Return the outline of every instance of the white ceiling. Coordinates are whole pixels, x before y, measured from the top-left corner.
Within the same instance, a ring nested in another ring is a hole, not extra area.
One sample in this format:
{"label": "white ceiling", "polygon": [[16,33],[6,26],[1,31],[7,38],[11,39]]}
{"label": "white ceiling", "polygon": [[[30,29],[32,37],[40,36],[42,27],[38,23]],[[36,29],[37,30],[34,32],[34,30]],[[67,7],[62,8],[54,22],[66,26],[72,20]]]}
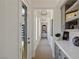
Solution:
{"label": "white ceiling", "polygon": [[32,7],[37,8],[53,8],[57,6],[60,1],[65,1],[63,0],[31,0],[32,2]]}

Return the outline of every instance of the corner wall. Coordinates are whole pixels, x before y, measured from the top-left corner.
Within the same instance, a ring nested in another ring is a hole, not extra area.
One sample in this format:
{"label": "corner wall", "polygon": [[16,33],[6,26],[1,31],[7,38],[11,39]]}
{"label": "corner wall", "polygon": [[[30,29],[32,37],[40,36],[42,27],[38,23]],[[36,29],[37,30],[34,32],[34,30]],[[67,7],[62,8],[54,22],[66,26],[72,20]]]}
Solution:
{"label": "corner wall", "polygon": [[33,24],[33,58],[35,56],[35,52],[39,43],[40,39],[40,33],[41,35],[40,30],[40,20],[38,16],[39,16],[37,12],[39,12],[37,10],[33,9],[33,21],[34,19]]}
{"label": "corner wall", "polygon": [[[60,33],[61,33],[61,9],[59,7],[55,7],[57,8],[54,8],[54,14],[53,27],[53,37],[54,41],[57,39],[59,39],[55,37],[55,34]],[[55,57],[54,52],[52,52],[54,57]],[[54,44],[53,45],[54,47]],[[53,50],[54,50],[54,49],[53,48]]]}

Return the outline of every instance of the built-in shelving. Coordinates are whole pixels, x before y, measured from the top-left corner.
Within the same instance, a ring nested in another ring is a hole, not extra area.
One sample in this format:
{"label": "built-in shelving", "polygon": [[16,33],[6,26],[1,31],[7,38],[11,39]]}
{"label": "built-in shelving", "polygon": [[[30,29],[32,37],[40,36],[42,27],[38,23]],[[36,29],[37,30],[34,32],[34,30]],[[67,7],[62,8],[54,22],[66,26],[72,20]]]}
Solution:
{"label": "built-in shelving", "polygon": [[79,19],[79,15],[72,17],[68,19],[66,19],[66,22],[69,22],[74,20]]}
{"label": "built-in shelving", "polygon": [[79,0],[77,0],[66,12],[66,13],[74,11],[79,9]]}
{"label": "built-in shelving", "polygon": [[70,29],[74,30],[75,29],[79,29],[79,0],[68,0],[65,5],[65,29],[69,29],[70,31]]}
{"label": "built-in shelving", "polygon": [[79,32],[79,29],[66,29],[65,31],[72,32],[76,32],[74,31]]}

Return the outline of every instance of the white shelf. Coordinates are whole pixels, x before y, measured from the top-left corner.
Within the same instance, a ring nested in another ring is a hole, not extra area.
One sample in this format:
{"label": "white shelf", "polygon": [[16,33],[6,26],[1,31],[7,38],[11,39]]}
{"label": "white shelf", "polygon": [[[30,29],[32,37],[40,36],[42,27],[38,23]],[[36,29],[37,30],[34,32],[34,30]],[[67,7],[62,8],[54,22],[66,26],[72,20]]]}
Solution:
{"label": "white shelf", "polygon": [[66,22],[68,22],[79,18],[79,15],[72,17],[68,19],[66,19]]}
{"label": "white shelf", "polygon": [[72,11],[77,10],[79,9],[79,0],[78,0],[65,12],[67,13]]}
{"label": "white shelf", "polygon": [[65,29],[65,31],[72,32],[79,32],[79,29]]}

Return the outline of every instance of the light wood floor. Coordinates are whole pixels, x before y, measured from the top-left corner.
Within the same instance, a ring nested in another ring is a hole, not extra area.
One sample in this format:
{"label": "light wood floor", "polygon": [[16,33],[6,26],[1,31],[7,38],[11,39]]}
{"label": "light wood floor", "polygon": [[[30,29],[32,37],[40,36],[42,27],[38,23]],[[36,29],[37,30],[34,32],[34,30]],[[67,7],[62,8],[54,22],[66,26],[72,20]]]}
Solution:
{"label": "light wood floor", "polygon": [[47,40],[46,39],[42,39],[40,42],[40,43],[36,51],[35,58],[33,59],[53,59],[52,56],[52,52]]}

